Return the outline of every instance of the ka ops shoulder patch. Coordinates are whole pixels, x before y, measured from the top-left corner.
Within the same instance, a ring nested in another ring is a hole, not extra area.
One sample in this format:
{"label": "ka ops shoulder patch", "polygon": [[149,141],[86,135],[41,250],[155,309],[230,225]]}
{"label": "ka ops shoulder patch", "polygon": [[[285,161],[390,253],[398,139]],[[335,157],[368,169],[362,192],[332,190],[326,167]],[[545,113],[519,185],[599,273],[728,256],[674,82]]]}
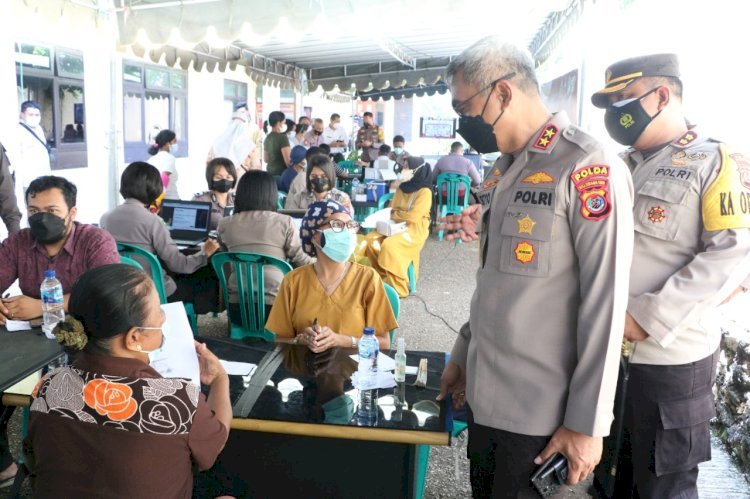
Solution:
{"label": "ka ops shoulder patch", "polygon": [[588,165],[574,171],[570,176],[578,192],[581,203],[580,213],[585,219],[593,221],[599,221],[608,217],[611,212],[612,208],[609,196],[609,190],[608,186],[609,178],[609,165]]}
{"label": "ka ops shoulder patch", "polygon": [[708,231],[714,231],[730,229],[750,228],[750,160],[740,154],[728,154],[725,144],[720,144],[721,160],[721,166],[717,177],[705,192],[702,199],[702,213],[704,228]]}

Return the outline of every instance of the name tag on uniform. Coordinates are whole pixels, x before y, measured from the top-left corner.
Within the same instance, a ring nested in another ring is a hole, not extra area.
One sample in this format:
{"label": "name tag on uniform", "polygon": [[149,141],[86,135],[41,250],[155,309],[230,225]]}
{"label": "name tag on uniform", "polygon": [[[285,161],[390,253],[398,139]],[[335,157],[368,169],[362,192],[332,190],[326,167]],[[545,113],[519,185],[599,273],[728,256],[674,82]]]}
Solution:
{"label": "name tag on uniform", "polygon": [[478,203],[482,204],[482,205],[486,210],[491,204],[496,185],[499,183],[499,178],[489,178],[483,182],[480,188],[476,190],[474,194]]}

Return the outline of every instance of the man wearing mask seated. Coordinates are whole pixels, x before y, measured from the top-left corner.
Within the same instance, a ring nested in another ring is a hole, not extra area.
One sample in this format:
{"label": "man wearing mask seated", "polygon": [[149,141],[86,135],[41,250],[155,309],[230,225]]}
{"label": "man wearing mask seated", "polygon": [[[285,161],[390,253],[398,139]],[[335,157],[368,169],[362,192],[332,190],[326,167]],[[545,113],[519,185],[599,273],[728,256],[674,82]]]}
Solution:
{"label": "man wearing mask seated", "polygon": [[[11,235],[0,244],[0,293],[4,293],[18,278],[22,295],[0,299],[0,324],[5,324],[7,320],[29,320],[42,316],[42,303],[40,299],[40,286],[44,278],[44,271],[50,269],[55,270],[57,279],[61,282],[64,295],[64,309],[67,314],[70,292],[75,281],[87,270],[120,261],[115,242],[110,233],[93,226],[75,222],[77,187],[64,178],[55,176],[42,176],[32,181],[26,192],[26,197],[29,228],[23,229]],[[18,469],[9,450],[5,428],[0,428],[0,486],[9,485]],[[6,408],[0,404],[0,413]]]}
{"label": "man wearing mask seated", "polygon": [[114,239],[105,231],[93,226],[75,222],[77,187],[65,178],[54,176],[42,176],[31,182],[26,193],[26,197],[29,227],[14,234],[5,240],[0,247],[0,292],[5,292],[18,278],[22,295],[2,299],[0,303],[0,324],[4,324],[7,319],[18,320],[29,320],[42,316],[42,303],[40,299],[40,286],[44,278],[44,270],[56,270],[56,277],[62,284],[67,312],[68,293],[78,276],[89,269],[111,263],[119,263],[119,257]]}

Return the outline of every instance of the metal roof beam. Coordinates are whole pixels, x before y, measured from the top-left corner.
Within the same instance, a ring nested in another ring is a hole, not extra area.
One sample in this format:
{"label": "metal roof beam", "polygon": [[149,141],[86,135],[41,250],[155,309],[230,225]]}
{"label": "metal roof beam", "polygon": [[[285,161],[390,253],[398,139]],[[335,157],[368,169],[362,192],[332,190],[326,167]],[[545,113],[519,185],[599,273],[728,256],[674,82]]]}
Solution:
{"label": "metal roof beam", "polygon": [[391,55],[394,59],[411,68],[414,69],[416,65],[416,58],[412,57],[408,54],[407,48],[399,43],[395,39],[381,37],[376,39],[379,46],[385,51]]}

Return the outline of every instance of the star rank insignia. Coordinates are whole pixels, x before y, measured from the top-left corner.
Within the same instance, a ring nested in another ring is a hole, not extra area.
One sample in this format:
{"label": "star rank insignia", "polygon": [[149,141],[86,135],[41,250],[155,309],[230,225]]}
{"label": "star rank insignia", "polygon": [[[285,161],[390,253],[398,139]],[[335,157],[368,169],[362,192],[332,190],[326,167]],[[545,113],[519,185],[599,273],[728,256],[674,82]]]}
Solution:
{"label": "star rank insignia", "polygon": [[547,150],[558,132],[556,125],[548,124],[540,134],[536,140],[534,144],[535,148],[543,150]]}
{"label": "star rank insignia", "polygon": [[649,220],[653,223],[661,223],[666,217],[666,211],[662,207],[658,206],[653,206],[649,211],[647,215]]}
{"label": "star rank insignia", "polygon": [[525,183],[529,183],[534,185],[538,185],[544,183],[552,183],[555,179],[544,171],[537,171],[526,177],[521,182]]}
{"label": "star rank insignia", "polygon": [[536,223],[528,214],[524,217],[516,221],[518,224],[518,230],[519,234],[525,234],[532,235],[533,229]]}
{"label": "star rank insignia", "polygon": [[686,146],[692,142],[697,138],[697,134],[696,133],[692,131],[688,131],[676,141],[677,144],[681,146]]}

